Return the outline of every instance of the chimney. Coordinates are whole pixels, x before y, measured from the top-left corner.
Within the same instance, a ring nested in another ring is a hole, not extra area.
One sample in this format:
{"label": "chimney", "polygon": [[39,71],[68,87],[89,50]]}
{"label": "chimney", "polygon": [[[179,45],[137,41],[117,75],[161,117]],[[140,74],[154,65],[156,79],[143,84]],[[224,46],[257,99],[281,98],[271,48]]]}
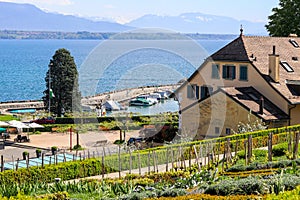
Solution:
{"label": "chimney", "polygon": [[273,46],[273,50],[272,54],[269,54],[269,75],[273,80],[275,82],[279,82],[279,55],[276,54],[276,48],[277,47]]}
{"label": "chimney", "polygon": [[262,95],[259,101],[259,114],[263,115],[264,103],[264,99]]}

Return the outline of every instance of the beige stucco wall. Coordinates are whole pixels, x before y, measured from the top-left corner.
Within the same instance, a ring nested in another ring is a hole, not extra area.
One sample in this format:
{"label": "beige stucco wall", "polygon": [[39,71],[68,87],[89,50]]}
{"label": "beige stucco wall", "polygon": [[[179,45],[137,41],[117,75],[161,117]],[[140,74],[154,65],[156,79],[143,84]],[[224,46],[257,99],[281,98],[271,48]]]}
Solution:
{"label": "beige stucco wall", "polygon": [[291,119],[291,125],[300,124],[300,105],[294,105],[296,106],[292,106],[290,107],[290,111],[291,117],[290,115]]}
{"label": "beige stucco wall", "polygon": [[[238,123],[248,124],[252,124],[257,121],[261,121],[258,117],[252,114],[244,107],[239,104],[222,92],[219,92],[207,99],[195,105],[189,109],[181,113],[182,125],[183,130],[186,137],[192,138],[196,140],[221,136],[226,136],[226,129],[230,130],[232,134],[238,130]],[[272,127],[286,126],[288,121],[282,121],[284,122],[269,123],[268,126],[274,128]],[[219,129],[219,134],[215,132],[216,127],[220,128]]]}
{"label": "beige stucco wall", "polygon": [[[227,95],[222,92],[218,92],[218,93],[207,99],[203,101],[191,108],[181,113],[183,131],[184,130],[191,137],[197,140],[207,138],[222,136],[226,136],[226,128],[230,129],[232,134],[233,130],[237,131],[237,126],[239,122],[246,123],[250,121],[253,122],[259,119],[255,116],[250,114],[250,112],[227,96]],[[220,132],[215,134],[215,128],[218,127]]]}

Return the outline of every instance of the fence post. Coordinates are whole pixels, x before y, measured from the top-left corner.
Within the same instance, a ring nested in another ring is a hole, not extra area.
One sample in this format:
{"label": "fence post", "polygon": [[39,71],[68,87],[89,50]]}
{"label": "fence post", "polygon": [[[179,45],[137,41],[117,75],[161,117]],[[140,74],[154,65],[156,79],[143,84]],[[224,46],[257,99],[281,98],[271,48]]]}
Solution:
{"label": "fence post", "polygon": [[248,161],[251,162],[252,152],[252,135],[249,135],[248,138]]}
{"label": "fence post", "polygon": [[148,172],[150,175],[150,150],[148,150]]}
{"label": "fence post", "polygon": [[236,139],[235,150],[235,155],[234,155],[236,158],[238,149],[238,144],[239,140]]}
{"label": "fence post", "polygon": [[231,153],[230,142],[230,138],[227,138],[227,146],[226,150],[227,148],[226,157],[227,165],[229,161],[231,163],[232,158]]}
{"label": "fence post", "polygon": [[155,171],[156,167],[155,156],[155,151],[153,149],[152,153],[153,159],[153,167],[154,171],[153,169],[154,173],[156,170]]}
{"label": "fence post", "polygon": [[166,151],[166,172],[168,172],[168,162],[169,164],[168,156],[169,150],[167,146]]}
{"label": "fence post", "polygon": [[290,130],[289,128],[288,139],[288,152],[292,154],[292,135]]}
{"label": "fence post", "polygon": [[141,175],[141,163],[140,156],[140,152],[138,150],[138,156],[139,170],[139,175]]}
{"label": "fence post", "polygon": [[42,169],[44,166],[44,159],[45,153],[42,153]]}
{"label": "fence post", "polygon": [[[121,162],[120,151],[120,147],[121,149],[120,145],[118,145],[119,149],[118,147],[118,153],[119,167],[119,178],[121,178]],[[103,153],[104,153],[104,152],[103,151]]]}
{"label": "fence post", "polygon": [[56,166],[58,162],[58,157],[56,153],[55,155],[55,162]]}
{"label": "fence post", "polygon": [[199,159],[196,147],[197,146],[193,145],[195,156],[196,163],[198,168],[198,171],[200,171],[201,167],[200,169]]}
{"label": "fence post", "polygon": [[[101,162],[102,170],[102,180],[104,177],[104,173],[105,169],[103,168],[105,168],[104,161],[104,154],[102,151],[102,164]],[[120,174],[119,173],[119,175],[120,175]]]}
{"label": "fence post", "polygon": [[205,144],[205,149],[203,153],[204,157],[204,166],[206,166],[206,162],[207,148],[207,144]]}
{"label": "fence post", "polygon": [[2,154],[1,156],[1,172],[5,171],[4,170],[4,158]]}
{"label": "fence post", "polygon": [[244,140],[244,144],[245,156],[245,165],[248,165],[248,161],[247,150],[247,142],[248,141]]}
{"label": "fence post", "polygon": [[171,167],[173,170],[174,166],[174,156],[173,147],[171,147],[171,163],[172,163]]}
{"label": "fence post", "polygon": [[132,166],[132,155],[130,147],[129,150],[129,157],[130,155],[129,160],[129,174],[131,174]]}
{"label": "fence post", "polygon": [[202,146],[203,145],[199,144],[199,152],[200,164],[200,168],[201,170],[203,160],[202,155]]}
{"label": "fence post", "polygon": [[271,131],[268,136],[268,161],[270,161],[271,163],[272,159],[272,142],[273,134]]}
{"label": "fence post", "polygon": [[27,170],[29,168],[29,152],[26,158],[26,162]]}
{"label": "fence post", "polygon": [[16,170],[18,170],[19,161],[19,157],[17,160],[16,166]]}
{"label": "fence post", "polygon": [[300,134],[298,130],[295,134],[295,141],[293,155],[293,159],[297,159],[298,155],[297,156],[298,152],[299,138]]}
{"label": "fence post", "polygon": [[190,145],[189,152],[189,168],[190,168],[192,164],[191,165],[192,153],[192,147]]}

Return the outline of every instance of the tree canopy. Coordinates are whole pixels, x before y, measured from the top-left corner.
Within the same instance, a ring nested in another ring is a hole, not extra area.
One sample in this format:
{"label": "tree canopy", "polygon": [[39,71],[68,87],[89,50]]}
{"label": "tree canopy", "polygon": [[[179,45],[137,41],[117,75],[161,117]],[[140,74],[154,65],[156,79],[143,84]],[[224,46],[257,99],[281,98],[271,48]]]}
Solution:
{"label": "tree canopy", "polygon": [[272,36],[282,36],[286,37],[290,35],[291,34],[295,34],[300,35],[300,1],[298,0],[280,0],[279,5],[280,6],[272,9],[273,14],[268,17],[269,21],[266,27],[271,37]]}
{"label": "tree canopy", "polygon": [[60,116],[63,112],[68,112],[79,111],[81,108],[80,102],[81,100],[81,94],[79,90],[78,79],[78,73],[76,65],[73,58],[68,50],[63,48],[57,50],[54,55],[50,61],[46,75],[45,79],[46,83],[46,89],[44,92],[44,98],[45,104],[49,109],[49,102],[50,104],[50,111]]}

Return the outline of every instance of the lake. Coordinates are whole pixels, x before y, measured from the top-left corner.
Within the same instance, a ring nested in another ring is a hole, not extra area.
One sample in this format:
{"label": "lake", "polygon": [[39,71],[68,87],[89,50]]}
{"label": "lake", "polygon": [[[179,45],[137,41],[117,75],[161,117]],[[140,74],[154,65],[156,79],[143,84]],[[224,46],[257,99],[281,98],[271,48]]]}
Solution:
{"label": "lake", "polygon": [[[93,94],[113,90],[140,86],[175,83],[179,81],[181,78],[190,76],[195,69],[183,56],[156,47],[154,48],[137,48],[118,57],[110,62],[108,67],[102,69],[101,75],[93,77],[94,72],[90,74],[82,70],[87,68],[96,69],[95,65],[107,58],[103,54],[100,61],[93,60],[93,57],[98,57],[92,54],[99,50],[108,53],[110,48],[105,49],[102,45],[103,41],[95,40],[0,40],[0,73],[1,77],[0,82],[0,102],[19,100],[32,100],[41,99],[44,91],[46,87],[45,82],[45,75],[48,69],[49,62],[57,49],[62,48],[68,49],[73,57],[80,73],[85,73],[82,80],[87,77],[88,82],[92,80],[95,87],[92,91]],[[198,40],[200,41],[193,41],[202,47],[208,56],[231,41],[227,40]],[[91,86],[87,81],[82,88],[83,95],[91,95],[90,91],[85,90]],[[186,48],[180,50],[186,55],[195,54],[195,50]],[[200,65],[203,60],[202,56],[196,65]],[[124,47],[129,46],[122,43]],[[116,49],[120,49],[119,45]],[[91,63],[93,64],[87,67]]]}

